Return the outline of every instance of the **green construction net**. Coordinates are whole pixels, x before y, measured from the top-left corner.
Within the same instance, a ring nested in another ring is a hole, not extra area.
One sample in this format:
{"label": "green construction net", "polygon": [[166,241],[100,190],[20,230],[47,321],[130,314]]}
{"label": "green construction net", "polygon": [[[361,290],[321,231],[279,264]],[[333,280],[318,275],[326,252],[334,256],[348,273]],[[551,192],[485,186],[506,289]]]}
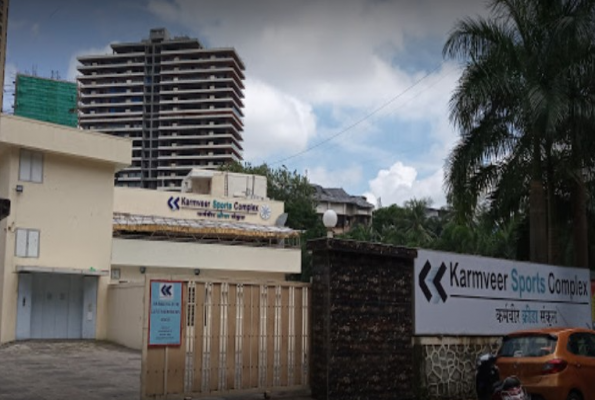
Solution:
{"label": "green construction net", "polygon": [[77,110],[77,87],[76,83],[48,79],[17,74],[14,115],[72,127],[77,127],[78,123]]}

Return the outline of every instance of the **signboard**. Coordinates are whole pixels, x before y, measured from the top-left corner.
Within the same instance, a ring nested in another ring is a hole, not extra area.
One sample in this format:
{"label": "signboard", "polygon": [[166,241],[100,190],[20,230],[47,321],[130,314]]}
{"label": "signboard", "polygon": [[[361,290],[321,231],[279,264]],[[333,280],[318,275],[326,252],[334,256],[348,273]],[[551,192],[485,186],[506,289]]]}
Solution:
{"label": "signboard", "polygon": [[155,280],[151,280],[150,285],[149,333],[149,346],[177,346],[181,345],[182,312],[182,282]]}
{"label": "signboard", "polygon": [[590,277],[587,269],[568,268],[430,251],[419,250],[415,265],[415,334],[420,335],[484,335],[488,336],[506,334],[516,330],[566,326],[586,328],[592,326],[591,311]]}
{"label": "signboard", "polygon": [[196,199],[192,199],[187,197],[171,196],[167,202],[168,207],[175,212],[184,209],[196,210],[199,217],[208,218],[225,219],[237,221],[241,221],[245,220],[247,216],[254,215],[259,215],[261,219],[268,220],[271,216],[271,209],[267,204],[262,205],[251,203],[245,203],[237,201],[231,202],[227,201]]}

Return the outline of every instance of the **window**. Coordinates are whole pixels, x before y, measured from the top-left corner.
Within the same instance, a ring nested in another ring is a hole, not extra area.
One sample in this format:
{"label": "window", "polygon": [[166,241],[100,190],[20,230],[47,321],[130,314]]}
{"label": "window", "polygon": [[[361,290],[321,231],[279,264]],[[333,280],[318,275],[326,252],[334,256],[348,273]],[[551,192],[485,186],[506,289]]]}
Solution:
{"label": "window", "polygon": [[568,345],[568,349],[572,354],[580,356],[591,357],[595,357],[595,335],[587,333],[574,333],[569,338]]}
{"label": "window", "polygon": [[555,350],[557,342],[557,337],[544,334],[533,334],[529,335],[509,336],[503,338],[503,342],[498,353],[498,357],[540,357],[552,354]]}
{"label": "window", "polygon": [[121,275],[121,270],[118,268],[112,268],[111,271],[111,279],[114,280],[119,280]]}
{"label": "window", "polygon": [[39,246],[40,234],[39,230],[25,229],[16,229],[16,239],[15,254],[17,257],[30,258],[39,258]]}
{"label": "window", "polygon": [[43,183],[43,155],[42,153],[25,150],[21,150],[20,156],[19,173],[19,180],[26,182]]}

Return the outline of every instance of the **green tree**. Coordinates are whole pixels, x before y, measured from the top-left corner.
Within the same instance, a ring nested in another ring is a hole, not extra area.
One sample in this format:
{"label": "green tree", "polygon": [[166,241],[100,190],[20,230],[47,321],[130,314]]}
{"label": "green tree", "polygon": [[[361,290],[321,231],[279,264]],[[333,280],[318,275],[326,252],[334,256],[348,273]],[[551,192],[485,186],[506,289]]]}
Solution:
{"label": "green tree", "polygon": [[[471,218],[482,196],[487,196],[497,216],[505,221],[529,209],[531,261],[554,262],[554,251],[543,251],[556,242],[555,215],[555,153],[563,146],[570,146],[574,161],[585,167],[585,152],[575,147],[578,137],[585,138],[586,130],[572,129],[570,135],[563,129],[593,114],[593,105],[588,95],[572,100],[570,96],[588,78],[584,71],[592,71],[593,63],[586,50],[592,41],[593,0],[495,0],[490,3],[491,16],[487,18],[467,19],[458,23],[444,46],[445,57],[463,60],[464,70],[451,100],[451,119],[461,132],[461,140],[448,159],[446,177],[448,196],[457,212],[459,222]],[[576,221],[580,213],[585,221],[584,190],[575,190],[578,207]],[[586,237],[582,226],[575,231],[577,244]],[[584,263],[583,256],[577,256],[577,263]]]}
{"label": "green tree", "polygon": [[275,169],[265,164],[255,166],[249,163],[242,164],[238,163],[229,163],[220,168],[224,171],[258,175],[267,177],[267,197],[275,200],[284,202],[285,212],[289,215],[286,224],[289,228],[301,231],[302,259],[302,274],[298,277],[292,276],[292,280],[297,278],[309,282],[311,263],[310,255],[306,249],[307,240],[326,236],[326,230],[316,212],[316,201],[314,197],[315,190],[310,184],[307,178],[296,171],[290,171],[285,166]]}

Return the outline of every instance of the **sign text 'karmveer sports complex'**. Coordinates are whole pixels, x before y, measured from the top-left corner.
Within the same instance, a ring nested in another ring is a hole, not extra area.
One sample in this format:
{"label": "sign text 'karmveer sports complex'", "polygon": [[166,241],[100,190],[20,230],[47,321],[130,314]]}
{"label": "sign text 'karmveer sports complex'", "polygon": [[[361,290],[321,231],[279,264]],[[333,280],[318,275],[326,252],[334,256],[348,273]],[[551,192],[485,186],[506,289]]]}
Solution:
{"label": "sign text 'karmveer sports complex'", "polygon": [[241,221],[245,220],[247,215],[260,215],[261,219],[268,220],[271,215],[271,210],[269,206],[250,203],[245,203],[237,201],[232,202],[226,201],[198,199],[193,199],[186,197],[171,196],[168,200],[167,205],[173,211],[178,211],[182,209],[186,209],[197,210],[197,216],[207,218],[228,219],[237,221]]}
{"label": "sign text 'karmveer sports complex'", "polygon": [[591,327],[591,303],[589,270],[583,269],[558,267],[430,251],[420,250],[415,263],[415,306],[416,334],[453,334],[497,335],[520,329],[563,326]]}

